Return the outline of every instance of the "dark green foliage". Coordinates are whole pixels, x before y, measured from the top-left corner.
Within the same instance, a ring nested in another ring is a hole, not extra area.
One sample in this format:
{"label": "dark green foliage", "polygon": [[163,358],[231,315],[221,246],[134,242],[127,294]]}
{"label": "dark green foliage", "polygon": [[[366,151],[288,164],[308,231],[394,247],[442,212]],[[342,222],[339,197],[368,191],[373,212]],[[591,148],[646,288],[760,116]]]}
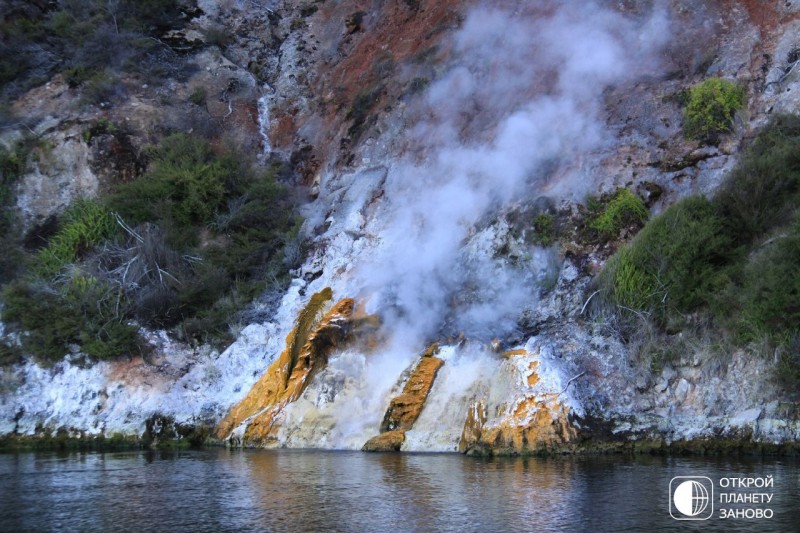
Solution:
{"label": "dark green foliage", "polygon": [[304,17],[308,17],[312,15],[317,12],[318,6],[314,4],[305,4],[300,6],[300,16]]}
{"label": "dark green foliage", "polygon": [[[78,200],[62,215],[57,232],[50,239],[46,247],[37,252],[32,261],[31,275],[11,283],[3,290],[3,320],[10,328],[21,331],[22,352],[46,361],[58,359],[68,353],[72,344],[80,345],[84,353],[97,360],[139,352],[137,329],[125,323],[126,304],[123,295],[111,286],[81,271],[77,263],[97,245],[113,237],[117,230],[113,217],[102,205],[90,200]],[[8,276],[3,281],[8,281],[14,276]]]}
{"label": "dark green foliage", "polygon": [[[272,174],[256,174],[241,155],[228,151],[215,151],[207,141],[185,135],[172,135],[151,151],[151,170],[137,180],[120,186],[106,203],[80,199],[67,209],[44,247],[33,255],[29,275],[9,284],[2,293],[4,322],[21,334],[22,352],[48,362],[62,357],[76,346],[93,360],[112,358],[140,352],[140,339],[131,321],[151,327],[172,328],[186,340],[228,342],[231,328],[240,318],[242,310],[268,286],[281,288],[299,254],[293,253],[299,221],[293,213],[293,202],[286,188],[276,182]],[[115,129],[113,124],[100,121],[85,131],[86,138]],[[2,360],[14,361],[13,348],[7,345]]]}
{"label": "dark green foliage", "polygon": [[348,129],[348,135],[353,143],[357,141],[366,130],[371,126],[376,117],[369,116],[374,107],[378,102],[383,93],[383,86],[361,92],[356,97],[345,117],[348,120],[352,120],[352,124]]}
{"label": "dark green foliage", "polygon": [[779,116],[761,132],[752,146],[745,153],[736,169],[730,174],[716,195],[715,201],[730,231],[742,241],[747,242],[764,234],[777,225],[789,224],[800,201],[800,116]]}
{"label": "dark green foliage", "polygon": [[0,342],[0,367],[4,367],[12,365],[18,362],[22,359],[22,354],[19,347],[3,341],[4,342]]}
{"label": "dark green foliage", "polygon": [[204,36],[206,44],[216,46],[222,49],[231,44],[232,35],[222,26],[210,26],[204,30]]}
{"label": "dark green foliage", "polygon": [[72,67],[66,68],[62,73],[69,87],[76,88],[84,84],[88,80],[94,76],[97,72],[96,70],[90,68],[82,64]]}
{"label": "dark green foliage", "polygon": [[797,328],[795,328],[795,333],[790,336],[785,343],[780,353],[776,370],[776,375],[778,382],[788,390],[796,392],[800,383],[800,334],[797,333]]}
{"label": "dark green foliage", "polygon": [[113,288],[103,284],[92,278],[79,275],[60,284],[46,284],[34,281],[18,281],[7,286],[3,293],[4,308],[3,321],[26,332],[21,338],[25,352],[36,356],[44,361],[60,359],[69,352],[71,343],[80,345],[85,353],[95,359],[113,358],[139,353],[137,329],[125,323],[117,313],[116,305],[117,301]]}
{"label": "dark green foliage", "polygon": [[687,312],[701,305],[708,304],[713,294],[725,284],[726,278],[720,274],[720,269],[726,265],[735,249],[723,231],[722,224],[710,202],[702,197],[691,197],[675,204],[645,226],[628,247],[621,249],[609,262],[599,279],[600,284],[614,303],[625,308],[652,314],[658,323],[664,324],[671,315]]}
{"label": "dark green foliage", "polygon": [[121,91],[120,80],[113,71],[106,69],[96,71],[84,82],[83,93],[83,100],[88,103],[95,104],[99,104],[110,100]]}
{"label": "dark green foliage", "polygon": [[18,179],[25,170],[28,157],[31,151],[39,140],[34,137],[25,137],[18,141],[9,149],[0,145],[0,179],[4,186],[10,186]]}
{"label": "dark green foliage", "polygon": [[[265,288],[267,279],[285,280],[290,265],[285,263],[287,245],[294,241],[299,222],[293,213],[293,204],[286,188],[278,184],[271,175],[257,175],[243,163],[243,158],[231,152],[217,154],[205,140],[180,134],[165,139],[154,152],[151,171],[135,182],[120,186],[109,201],[112,208],[131,224],[153,223],[165,233],[153,242],[152,231],[142,232],[145,244],[131,242],[127,246],[140,258],[150,257],[176,280],[138,279],[136,292],[130,296],[133,302],[134,316],[143,323],[165,327],[181,324],[180,330],[189,338],[200,340],[227,339],[229,326],[235,321],[239,311]],[[206,234],[205,243],[197,238],[202,233]],[[176,258],[185,257],[196,258],[188,261]]]}
{"label": "dark green foliage", "polygon": [[114,135],[119,133],[120,131],[119,127],[108,119],[102,118],[93,122],[90,127],[83,131],[82,136],[84,140],[89,145],[95,137],[99,135],[109,134]]}
{"label": "dark green foliage", "polygon": [[28,157],[33,144],[37,141],[33,138],[22,138],[10,150],[0,146],[0,247],[2,251],[0,258],[0,285],[14,278],[24,262],[19,241],[19,224],[17,212],[14,208],[15,200],[14,188],[18,179],[25,170]]}
{"label": "dark green foliage", "polygon": [[200,106],[204,105],[206,100],[207,94],[207,90],[203,87],[196,87],[192,92],[189,97],[189,101],[194,104]]}
{"label": "dark green foliage", "polygon": [[533,225],[536,241],[543,246],[548,246],[553,243],[556,237],[555,230],[555,223],[553,215],[546,213],[541,213],[534,218]]}
{"label": "dark green foliage", "polygon": [[718,337],[741,344],[765,340],[776,352],[776,375],[786,387],[796,387],[800,380],[800,362],[797,355],[800,344],[800,153],[800,118],[782,115],[763,129],[711,201],[701,197],[688,198],[672,206],[648,223],[630,245],[619,250],[609,261],[598,279],[600,288],[620,314],[632,313],[649,320],[663,331],[679,329],[686,334],[690,323],[705,320],[715,325]]}
{"label": "dark green foliage", "polygon": [[159,219],[170,219],[180,226],[207,223],[222,206],[229,188],[234,188],[242,169],[234,157],[217,157],[208,143],[201,139],[183,134],[176,134],[163,140],[159,147],[153,151],[153,169],[139,180],[121,186],[109,204],[127,220],[136,223]]}
{"label": "dark green foliage", "polygon": [[179,0],[63,0],[58,2],[21,4],[6,11],[0,7],[0,92],[13,97],[35,85],[46,81],[56,72],[63,71],[69,85],[74,88],[80,86],[91,90],[85,101],[92,103],[105,100],[115,93],[117,75],[120,69],[136,71],[134,67],[164,65],[164,58],[154,62],[152,55],[167,47],[150,37],[157,37],[167,29],[185,24]]}
{"label": "dark green foliage", "polygon": [[688,102],[684,111],[684,131],[687,137],[695,138],[706,141],[715,142],[721,134],[731,130],[735,113],[742,109],[745,103],[745,92],[743,88],[732,82],[719,78],[710,78],[689,89]]}
{"label": "dark green foliage", "polygon": [[429,78],[421,77],[416,77],[410,82],[409,87],[409,94],[413,95],[422,92],[429,86],[430,82]]}
{"label": "dark green foliage", "polygon": [[788,234],[779,236],[765,247],[745,268],[743,284],[738,297],[741,309],[737,319],[742,335],[748,339],[757,339],[764,334],[778,343],[786,342],[791,338],[800,336],[800,220],[798,220]]}

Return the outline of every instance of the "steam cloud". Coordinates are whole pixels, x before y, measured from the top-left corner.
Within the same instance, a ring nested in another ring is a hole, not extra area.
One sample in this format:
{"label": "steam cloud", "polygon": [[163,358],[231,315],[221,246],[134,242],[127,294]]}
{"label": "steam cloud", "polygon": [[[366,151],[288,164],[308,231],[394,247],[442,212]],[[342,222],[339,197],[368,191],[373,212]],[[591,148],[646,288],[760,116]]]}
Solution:
{"label": "steam cloud", "polygon": [[[474,7],[453,38],[452,67],[445,75],[430,86],[419,109],[417,123],[408,131],[408,144],[420,148],[390,168],[384,189],[384,198],[370,228],[379,243],[376,250],[356,267],[354,279],[362,295],[368,297],[370,310],[383,313],[404,345],[410,346],[441,334],[445,326],[466,332],[468,336],[497,335],[513,327],[514,313],[536,298],[535,264],[522,267],[492,258],[491,244],[479,230],[486,217],[516,200],[538,196],[551,169],[568,166],[614,141],[605,124],[603,94],[604,88],[631,80],[656,63],[655,54],[667,32],[666,16],[656,8],[647,15],[626,16],[591,2],[518,2],[514,7]],[[583,188],[591,172],[558,173],[573,186]]]}

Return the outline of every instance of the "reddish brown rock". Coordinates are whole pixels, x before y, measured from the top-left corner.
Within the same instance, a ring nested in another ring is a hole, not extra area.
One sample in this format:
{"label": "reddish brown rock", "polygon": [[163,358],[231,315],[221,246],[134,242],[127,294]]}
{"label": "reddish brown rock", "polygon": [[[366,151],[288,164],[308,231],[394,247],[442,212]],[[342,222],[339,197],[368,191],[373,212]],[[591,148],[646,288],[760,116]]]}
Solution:
{"label": "reddish brown rock", "polygon": [[354,301],[348,298],[340,301],[320,318],[332,296],[331,289],[326,289],[314,295],[299,316],[295,327],[287,337],[287,347],[258,381],[244,399],[230,410],[217,428],[218,438],[227,438],[234,429],[250,418],[244,435],[246,443],[263,444],[273,438],[275,418],[287,404],[297,399],[306,388],[314,371],[325,365],[331,352],[344,341],[349,339],[353,324]]}
{"label": "reddish brown rock", "polygon": [[362,447],[362,451],[373,452],[380,452],[399,451],[405,439],[405,430],[395,430],[382,433],[372,438]]}
{"label": "reddish brown rock", "polygon": [[421,412],[439,370],[445,361],[428,354],[434,352],[429,348],[416,367],[407,381],[402,393],[392,400],[381,424],[381,431],[385,432],[397,429],[407,430],[411,429]]}

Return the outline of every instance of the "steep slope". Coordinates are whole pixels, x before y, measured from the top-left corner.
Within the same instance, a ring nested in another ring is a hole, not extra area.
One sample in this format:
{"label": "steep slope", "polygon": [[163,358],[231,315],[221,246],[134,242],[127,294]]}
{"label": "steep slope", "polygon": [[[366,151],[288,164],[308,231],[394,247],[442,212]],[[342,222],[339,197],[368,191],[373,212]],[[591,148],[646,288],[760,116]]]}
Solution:
{"label": "steep slope", "polygon": [[[309,252],[273,320],[248,326],[225,353],[186,349],[161,339],[162,369],[137,361],[78,368],[66,361],[47,371],[31,363],[5,370],[0,432],[30,434],[44,427],[66,427],[91,432],[140,432],[146,418],[157,413],[216,426],[217,436],[235,444],[360,449],[369,441],[368,448],[485,453],[530,453],[620,446],[731,439],[747,443],[793,443],[800,437],[796,400],[772,382],[771,360],[739,348],[721,358],[707,346],[693,346],[661,369],[648,367],[610,322],[588,316],[592,278],[618,246],[637,230],[635,224],[606,239],[586,240],[580,235],[586,225],[585,197],[626,188],[642,196],[652,214],[690,193],[711,194],[735,164],[740,150],[771,115],[797,109],[797,7],[750,2],[594,2],[578,6],[555,2],[324,2],[320,4],[273,3],[244,12],[209,5],[205,10],[239,35],[226,53],[257,76],[260,131],[249,129],[250,142],[262,132],[267,153],[287,160],[314,198],[304,209]],[[736,80],[746,88],[749,101],[730,132],[716,146],[683,137],[681,92],[710,75]],[[381,320],[368,342],[329,342],[318,355],[313,340],[337,321],[350,322],[355,304]],[[324,290],[326,300],[340,300],[328,316],[305,323],[303,309]],[[541,224],[556,224],[560,243],[551,245]],[[441,347],[437,356],[415,357],[434,341]],[[306,331],[299,358],[292,356],[299,329]]]}

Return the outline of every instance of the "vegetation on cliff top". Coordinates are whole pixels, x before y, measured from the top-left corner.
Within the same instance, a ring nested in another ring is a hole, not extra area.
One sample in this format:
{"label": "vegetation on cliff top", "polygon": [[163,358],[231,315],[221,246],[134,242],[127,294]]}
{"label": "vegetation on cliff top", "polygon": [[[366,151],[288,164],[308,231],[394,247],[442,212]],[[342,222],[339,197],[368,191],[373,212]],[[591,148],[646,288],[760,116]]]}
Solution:
{"label": "vegetation on cliff top", "polygon": [[47,82],[56,72],[62,72],[71,87],[84,86],[86,100],[96,104],[112,96],[121,89],[117,73],[124,72],[144,77],[149,83],[157,83],[164,79],[166,71],[176,71],[180,64],[175,53],[157,38],[165,29],[178,27],[186,21],[185,12],[191,9],[188,2],[177,0],[61,0],[57,2],[30,2],[11,0],[3,3],[0,9],[0,97],[14,97],[35,86]]}

